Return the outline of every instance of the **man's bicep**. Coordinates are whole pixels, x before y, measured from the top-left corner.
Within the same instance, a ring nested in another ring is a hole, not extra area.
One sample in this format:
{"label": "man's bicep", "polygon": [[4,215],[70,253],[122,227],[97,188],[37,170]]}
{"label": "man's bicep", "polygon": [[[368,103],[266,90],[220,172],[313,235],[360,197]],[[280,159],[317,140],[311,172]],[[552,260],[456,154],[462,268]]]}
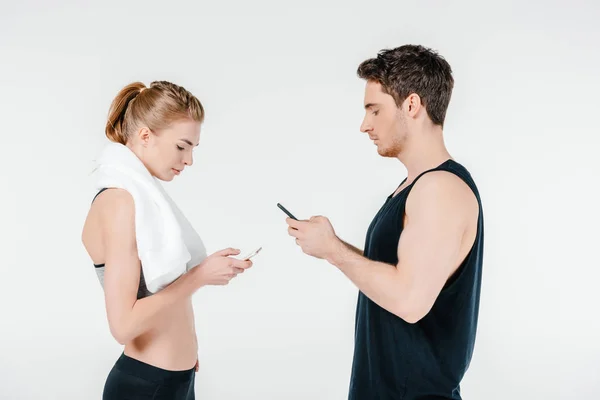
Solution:
{"label": "man's bicep", "polygon": [[398,246],[398,268],[404,279],[408,281],[409,298],[412,306],[421,317],[428,312],[451,274],[460,250],[461,240],[465,227],[465,219],[460,206],[461,194],[457,192],[456,183],[448,173],[439,174],[435,173],[429,173],[421,178],[413,188],[407,201],[406,210],[406,222]]}

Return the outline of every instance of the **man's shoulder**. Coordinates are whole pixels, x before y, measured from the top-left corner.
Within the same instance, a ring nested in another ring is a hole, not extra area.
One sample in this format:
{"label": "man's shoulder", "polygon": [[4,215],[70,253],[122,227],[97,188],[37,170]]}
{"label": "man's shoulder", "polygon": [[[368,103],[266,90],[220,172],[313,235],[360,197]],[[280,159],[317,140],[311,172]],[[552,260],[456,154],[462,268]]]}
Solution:
{"label": "man's shoulder", "polygon": [[457,173],[447,170],[435,170],[424,173],[414,184],[412,192],[427,195],[434,195],[445,194],[449,196],[464,194],[472,191],[468,184]]}
{"label": "man's shoulder", "polygon": [[428,208],[432,207],[446,209],[452,209],[458,211],[463,210],[467,213],[477,209],[478,202],[473,189],[469,186],[465,180],[455,173],[447,170],[435,170],[423,174],[414,184],[410,194],[407,200],[407,212],[409,208],[419,208],[423,207]]}

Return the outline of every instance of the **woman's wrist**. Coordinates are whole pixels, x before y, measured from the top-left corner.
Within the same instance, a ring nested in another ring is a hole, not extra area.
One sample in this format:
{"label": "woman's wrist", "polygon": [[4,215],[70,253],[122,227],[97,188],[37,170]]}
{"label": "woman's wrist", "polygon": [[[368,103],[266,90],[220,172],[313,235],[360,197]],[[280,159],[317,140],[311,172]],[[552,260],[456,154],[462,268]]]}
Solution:
{"label": "woman's wrist", "polygon": [[201,263],[196,266],[192,268],[189,272],[190,277],[192,281],[194,287],[198,289],[204,286],[205,286],[205,279],[202,268],[203,263]]}

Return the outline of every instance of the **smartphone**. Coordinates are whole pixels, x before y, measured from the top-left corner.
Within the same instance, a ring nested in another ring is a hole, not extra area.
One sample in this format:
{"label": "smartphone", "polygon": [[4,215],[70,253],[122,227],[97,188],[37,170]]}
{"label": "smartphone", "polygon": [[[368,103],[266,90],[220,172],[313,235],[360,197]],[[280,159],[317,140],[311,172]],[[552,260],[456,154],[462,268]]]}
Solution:
{"label": "smartphone", "polygon": [[277,203],[277,206],[285,213],[291,218],[295,220],[297,220],[297,218],[288,211],[284,206],[279,203]]}
{"label": "smartphone", "polygon": [[240,259],[245,261],[250,259],[259,253],[262,249],[262,247],[259,247],[259,248],[250,253],[246,256]]}

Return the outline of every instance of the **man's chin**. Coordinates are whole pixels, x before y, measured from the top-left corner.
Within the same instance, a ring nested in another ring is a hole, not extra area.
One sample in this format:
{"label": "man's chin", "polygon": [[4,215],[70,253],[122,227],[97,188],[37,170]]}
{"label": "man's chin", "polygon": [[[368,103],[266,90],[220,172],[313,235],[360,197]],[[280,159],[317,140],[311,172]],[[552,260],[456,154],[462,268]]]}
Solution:
{"label": "man's chin", "polygon": [[389,149],[385,149],[383,148],[377,147],[377,151],[380,156],[390,158],[396,158],[397,156],[396,152],[393,151]]}

